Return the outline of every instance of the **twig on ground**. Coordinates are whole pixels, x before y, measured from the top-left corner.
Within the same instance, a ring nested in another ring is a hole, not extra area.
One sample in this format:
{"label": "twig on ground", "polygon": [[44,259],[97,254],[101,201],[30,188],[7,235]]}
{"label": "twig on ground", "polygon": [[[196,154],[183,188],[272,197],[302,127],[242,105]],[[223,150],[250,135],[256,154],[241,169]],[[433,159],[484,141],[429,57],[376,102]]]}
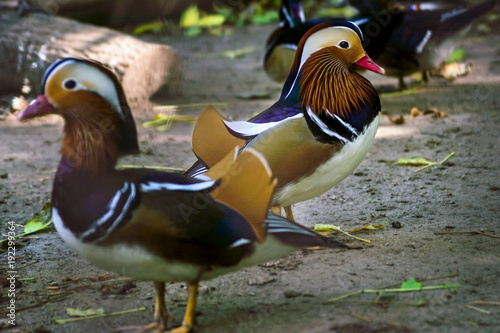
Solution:
{"label": "twig on ground", "polygon": [[133,312],[144,311],[148,308],[144,307],[141,307],[141,308],[132,309],[110,313],[106,313],[101,315],[94,315],[90,316],[73,318],[61,319],[55,319],[55,323],[62,324],[64,323],[77,321],[97,318],[106,317],[131,313]]}
{"label": "twig on ground", "polygon": [[462,234],[475,234],[484,236],[494,238],[500,239],[500,236],[486,233],[480,231],[476,231],[472,230],[473,231],[458,231],[440,232],[434,232],[435,235],[443,235]]}

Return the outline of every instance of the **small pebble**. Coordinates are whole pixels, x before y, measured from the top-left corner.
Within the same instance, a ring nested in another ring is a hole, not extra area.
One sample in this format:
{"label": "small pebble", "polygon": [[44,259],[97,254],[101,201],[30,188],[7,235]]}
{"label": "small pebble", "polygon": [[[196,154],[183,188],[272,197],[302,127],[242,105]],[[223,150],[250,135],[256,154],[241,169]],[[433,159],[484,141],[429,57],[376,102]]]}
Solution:
{"label": "small pebble", "polygon": [[396,229],[402,228],[402,224],[399,222],[393,222],[392,221],[391,226]]}

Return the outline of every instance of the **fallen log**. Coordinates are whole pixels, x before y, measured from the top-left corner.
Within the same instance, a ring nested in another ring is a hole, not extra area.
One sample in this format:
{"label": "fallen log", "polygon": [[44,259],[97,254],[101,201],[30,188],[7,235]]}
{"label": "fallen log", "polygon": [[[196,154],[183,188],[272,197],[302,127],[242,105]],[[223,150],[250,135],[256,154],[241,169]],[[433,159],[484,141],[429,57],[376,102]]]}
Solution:
{"label": "fallen log", "polygon": [[183,73],[183,62],[179,54],[170,46],[145,42],[138,39],[110,29],[98,27],[63,18],[35,13],[21,19],[13,12],[1,14],[0,29],[0,93],[7,93],[21,94],[21,89],[31,97],[40,92],[41,80],[46,69],[52,62],[61,57],[79,57],[92,59],[100,62],[113,69],[121,81],[130,103],[140,102],[148,99],[154,94],[164,96],[180,94]]}

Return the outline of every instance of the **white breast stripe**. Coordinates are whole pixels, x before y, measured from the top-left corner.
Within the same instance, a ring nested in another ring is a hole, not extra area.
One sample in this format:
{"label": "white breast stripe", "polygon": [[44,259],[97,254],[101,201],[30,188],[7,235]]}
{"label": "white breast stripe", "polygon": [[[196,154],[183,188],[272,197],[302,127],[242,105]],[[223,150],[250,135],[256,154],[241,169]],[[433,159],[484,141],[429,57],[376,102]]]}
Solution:
{"label": "white breast stripe", "polygon": [[225,125],[231,130],[243,136],[248,137],[252,137],[257,135],[279,124],[289,120],[303,117],[303,113],[299,113],[291,117],[286,118],[280,121],[264,123],[253,123],[245,121],[224,121]]}
{"label": "white breast stripe", "polygon": [[318,118],[316,114],[310,109],[309,105],[306,109],[308,114],[313,122],[320,127],[321,131],[330,136],[338,139],[344,143],[348,143],[348,140],[337,133],[329,129],[325,123]]}
{"label": "white breast stripe", "polygon": [[[90,229],[80,235],[80,239],[84,239],[90,235],[99,232],[99,228],[106,223],[110,223],[109,219],[113,217],[116,213],[117,209],[121,210],[119,214],[112,223],[107,229],[106,234],[96,240],[102,239],[106,235],[113,231],[119,224],[127,213],[133,200],[136,196],[136,188],[135,184],[131,183],[125,182],[123,187],[119,190],[116,193],[108,204],[106,213],[92,224]],[[123,206],[117,207],[118,204],[123,195],[129,191],[130,186],[130,192]]]}
{"label": "white breast stripe", "polygon": [[232,248],[236,248],[236,247],[244,245],[250,243],[250,240],[243,238],[241,238],[234,242],[228,247]]}
{"label": "white breast stripe", "polygon": [[122,208],[118,207],[122,210],[121,211],[120,215],[116,218],[112,225],[108,228],[108,232],[106,233],[111,233],[119,224],[127,213],[133,200],[136,196],[136,185],[132,183],[130,184],[131,188],[130,194]]}
{"label": "white breast stripe", "polygon": [[[193,178],[199,179],[202,180],[208,180],[209,177],[204,176],[204,172],[205,174],[208,170],[208,168],[206,167],[201,167],[200,169],[196,170],[197,171],[190,176]],[[208,179],[203,179],[206,178]]]}
{"label": "white breast stripe", "polygon": [[269,233],[293,233],[297,234],[299,233],[311,236],[311,233],[307,232],[303,230],[290,229],[284,228],[280,228],[282,229],[268,229]]}
{"label": "white breast stripe", "polygon": [[148,192],[165,190],[174,191],[199,191],[207,189],[211,187],[215,184],[215,181],[208,181],[204,182],[190,184],[184,184],[168,183],[166,182],[162,183],[156,182],[152,182],[142,183],[140,188],[141,192]]}
{"label": "white breast stripe", "polygon": [[209,170],[206,168],[202,168],[204,169],[201,169],[195,174],[190,177],[204,181],[210,181],[214,180],[210,177],[205,175],[204,173]]}
{"label": "white breast stripe", "polygon": [[425,35],[422,40],[417,46],[416,51],[418,54],[422,53],[423,50],[425,46],[428,42],[431,36],[432,36],[432,32],[431,30],[427,30]]}
{"label": "white breast stripe", "polygon": [[309,230],[288,222],[288,221],[280,217],[278,217],[268,214],[266,220],[266,224],[269,233],[282,233],[286,232],[295,233],[299,233],[308,235],[313,236],[315,233]]}
{"label": "white breast stripe", "polygon": [[293,44],[289,44],[285,43],[286,44],[281,44],[281,46],[286,47],[284,48],[292,50],[296,51],[297,49],[297,45]]}
{"label": "white breast stripe", "polygon": [[[339,116],[335,115],[332,116],[335,118],[344,126],[351,132],[356,136],[358,136],[359,135],[358,131],[354,128],[348,123],[342,120]],[[328,110],[328,113],[331,117],[331,114]]]}
{"label": "white breast stripe", "polygon": [[449,19],[454,17],[467,11],[467,8],[457,8],[443,14],[442,15],[440,19],[440,21],[441,23]]}

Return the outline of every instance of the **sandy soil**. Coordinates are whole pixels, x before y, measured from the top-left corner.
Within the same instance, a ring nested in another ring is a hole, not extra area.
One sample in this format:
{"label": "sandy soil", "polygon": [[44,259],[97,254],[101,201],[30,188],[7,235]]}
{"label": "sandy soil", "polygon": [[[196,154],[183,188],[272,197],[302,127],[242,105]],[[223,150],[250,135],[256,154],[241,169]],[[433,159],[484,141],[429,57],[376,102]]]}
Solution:
{"label": "sandy soil", "polygon": [[[384,113],[392,117],[404,114],[404,125],[393,125],[385,115],[375,141],[367,157],[353,175],[323,196],[295,205],[296,220],[311,228],[318,223],[331,223],[349,230],[371,224],[384,226],[383,230],[360,232],[358,236],[372,240],[369,245],[340,236],[332,236],[362,249],[349,251],[327,250],[299,252],[287,258],[205,282],[199,298],[196,332],[500,332],[500,306],[478,305],[475,301],[500,302],[500,242],[498,230],[500,216],[500,36],[471,36],[464,39],[468,60],[475,63],[473,74],[450,83],[442,79],[433,79],[427,87],[419,86],[416,93],[382,99]],[[49,231],[18,242],[15,262],[18,279],[27,279],[16,284],[16,326],[8,332],[109,332],[119,326],[149,323],[153,317],[154,292],[152,283],[126,280],[97,269],[71,251],[51,227]],[[154,115],[151,106],[156,103],[171,104],[224,102],[229,105],[222,111],[231,118],[243,120],[270,105],[279,95],[280,87],[265,76],[260,62],[265,40],[272,26],[235,28],[232,35],[225,37],[204,36],[196,39],[154,38],[175,47],[185,58],[184,96],[159,98],[134,108],[143,155],[123,160],[125,164],[159,165],[186,168],[194,161],[189,144],[191,124],[175,123],[166,134],[139,125]],[[49,200],[53,173],[58,161],[62,124],[56,117],[21,124],[9,113],[0,122],[0,190],[1,232],[6,234],[8,220],[22,225]],[[357,295],[335,303],[325,304],[327,299],[358,290],[397,287],[411,278],[417,278],[425,285],[460,284],[460,288],[418,292]],[[146,307],[145,311],[56,325],[55,319],[67,318],[66,309],[102,308],[108,313]],[[186,304],[184,284],[170,284],[167,289],[168,307],[179,323]],[[389,163],[403,157],[424,157],[438,162],[452,152],[456,154],[447,163],[416,172],[416,168]],[[413,118],[409,116],[411,107],[437,108],[447,113],[448,117],[439,119],[430,115]],[[201,55],[249,47],[254,50],[237,59]],[[0,324],[5,328],[8,283],[2,275],[1,312]],[[397,79],[369,76],[377,87],[395,87]],[[236,95],[250,92],[269,96],[252,100],[239,99]],[[179,112],[196,117],[199,108]],[[6,252],[2,247],[2,268],[7,266]],[[493,238],[470,231],[498,235]]]}

